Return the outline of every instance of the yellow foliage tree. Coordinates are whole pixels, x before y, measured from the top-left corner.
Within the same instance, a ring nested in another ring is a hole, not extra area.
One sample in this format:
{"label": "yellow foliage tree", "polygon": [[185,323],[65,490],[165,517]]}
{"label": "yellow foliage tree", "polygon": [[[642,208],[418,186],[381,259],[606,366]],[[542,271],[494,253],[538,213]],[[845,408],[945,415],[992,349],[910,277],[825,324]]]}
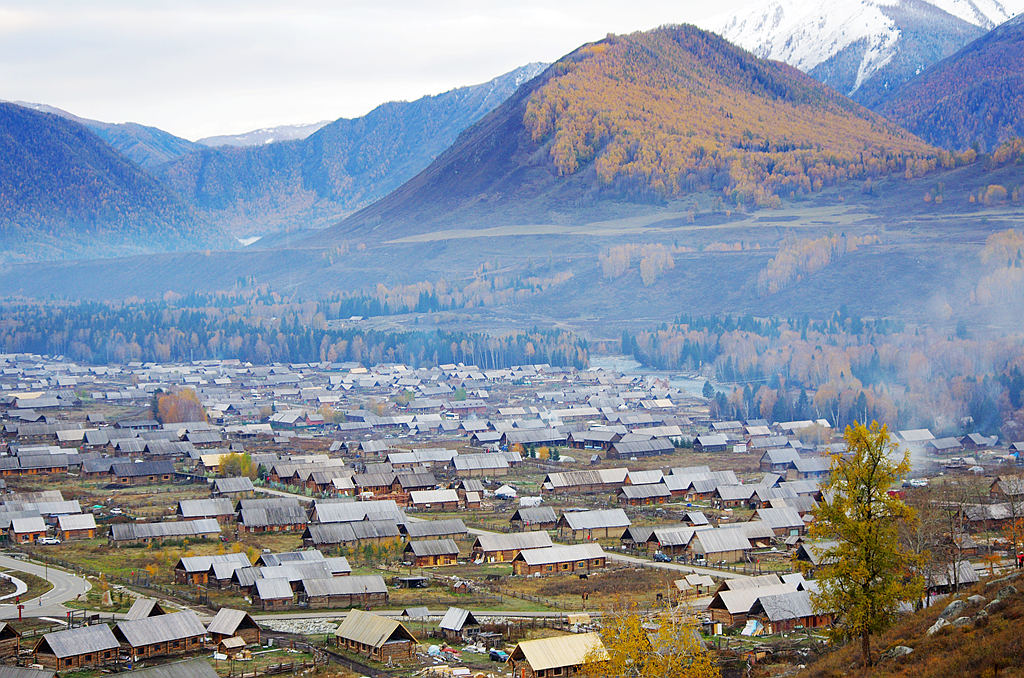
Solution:
{"label": "yellow foliage tree", "polygon": [[923,584],[920,576],[910,574],[917,563],[917,558],[900,543],[898,532],[900,525],[914,524],[916,512],[888,490],[898,486],[910,469],[909,452],[900,455],[886,428],[873,422],[870,429],[856,422],[844,432],[848,455],[833,454],[830,479],[823,489],[823,499],[810,530],[812,538],[832,541],[835,545],[825,549],[817,578],[820,589],[811,596],[816,609],[833,615],[835,622],[831,633],[840,638],[859,639],[864,667],[872,664],[870,645],[871,636],[884,630],[894,619],[900,603],[916,600],[920,596]]}
{"label": "yellow foliage tree", "polygon": [[257,465],[253,463],[251,456],[246,453],[229,453],[231,454],[222,455],[218,464],[218,473],[224,477],[243,477],[256,478],[258,469]]}
{"label": "yellow foliage tree", "polygon": [[207,422],[207,416],[196,392],[192,389],[186,388],[175,392],[158,396],[156,404],[156,417],[162,423],[197,422]]}
{"label": "yellow foliage tree", "polygon": [[[593,650],[595,661],[585,662],[581,670],[583,676],[612,676],[628,678],[719,678],[720,672],[714,654],[702,643],[696,620],[688,613],[677,613],[666,609],[648,616],[633,607],[612,611],[602,616],[600,634],[604,647]],[[607,651],[607,661],[597,661],[599,653],[602,658]]]}

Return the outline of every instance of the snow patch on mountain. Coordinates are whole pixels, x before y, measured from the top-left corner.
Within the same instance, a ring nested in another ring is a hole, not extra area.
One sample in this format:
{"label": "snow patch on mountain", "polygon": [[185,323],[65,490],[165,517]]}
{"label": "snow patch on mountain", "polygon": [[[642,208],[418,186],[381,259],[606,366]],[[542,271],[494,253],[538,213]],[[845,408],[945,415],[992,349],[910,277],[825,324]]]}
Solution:
{"label": "snow patch on mountain", "polygon": [[803,71],[808,71],[854,43],[867,40],[869,56],[867,60],[876,67],[892,57],[888,53],[899,38],[899,31],[894,22],[882,12],[881,6],[897,4],[898,0],[832,0],[826,5],[799,0],[774,0],[766,5],[760,3],[739,15],[728,18],[717,27],[717,31],[728,40],[745,48],[760,57],[783,61]]}
{"label": "snow patch on mountain", "polygon": [[1004,3],[997,0],[930,0],[930,3],[952,15],[957,17],[967,22],[989,30],[1013,17],[1024,9],[1024,3],[1014,0],[1009,0]]}
{"label": "snow patch on mountain", "polygon": [[901,48],[901,27],[894,18],[896,9],[906,9],[905,14],[924,11],[932,16],[947,16],[951,22],[955,17],[969,24],[988,29],[1005,21],[1024,8],[1024,0],[868,0],[830,0],[824,3],[819,0],[772,0],[751,5],[747,10],[710,22],[708,28],[760,57],[783,61],[805,72],[809,72],[845,50],[862,50],[852,88],[847,94],[852,94],[869,78],[892,61]]}

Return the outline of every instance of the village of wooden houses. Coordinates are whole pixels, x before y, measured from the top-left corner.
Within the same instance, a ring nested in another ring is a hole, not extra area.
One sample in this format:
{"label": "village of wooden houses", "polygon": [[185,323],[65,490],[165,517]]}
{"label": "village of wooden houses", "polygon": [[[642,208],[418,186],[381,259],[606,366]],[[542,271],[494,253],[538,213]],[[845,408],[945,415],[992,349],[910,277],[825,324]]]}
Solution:
{"label": "village of wooden houses", "polygon": [[[94,367],[20,353],[0,356],[0,522],[6,542],[0,561],[0,678],[114,674],[154,678],[297,674],[328,665],[340,675],[552,677],[574,675],[601,658],[601,618],[619,608],[680,610],[696,620],[701,642],[738,661],[748,661],[780,638],[792,643],[822,638],[831,620],[811,603],[823,545],[807,536],[835,455],[843,454],[842,434],[825,421],[713,421],[701,392],[670,374],[579,370],[536,365],[486,371],[465,364],[417,370],[402,365],[316,364],[248,365],[234,360]],[[1017,444],[978,436],[939,439],[924,429],[891,433],[913,455],[914,469],[900,496],[957,487],[960,504],[941,536],[953,556],[927,579],[927,596],[940,596],[1008,562],[998,535],[1024,493],[1024,483],[1015,473]]]}

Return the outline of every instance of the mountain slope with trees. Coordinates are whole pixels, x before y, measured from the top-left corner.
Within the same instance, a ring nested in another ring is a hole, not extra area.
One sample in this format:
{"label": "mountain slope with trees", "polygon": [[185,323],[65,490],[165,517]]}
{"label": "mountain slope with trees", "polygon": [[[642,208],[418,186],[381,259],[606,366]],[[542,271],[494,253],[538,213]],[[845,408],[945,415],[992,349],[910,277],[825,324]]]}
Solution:
{"label": "mountain slope with trees", "polygon": [[542,70],[543,64],[530,64],[483,84],[460,88],[411,102],[386,102],[361,118],[336,120],[304,139],[240,148],[224,147],[193,152],[158,168],[158,175],[188,201],[238,235],[262,234],[276,230],[325,226],[393,190],[428,165],[432,159],[450,145],[459,133],[504,101],[516,88]]}
{"label": "mountain slope with trees", "polygon": [[64,259],[82,255],[105,256],[135,252],[147,252],[226,243],[219,233],[201,223],[181,201],[158,182],[80,124],[58,116],[7,103],[0,103],[0,186],[0,250],[10,259]]}
{"label": "mountain slope with trees", "polygon": [[161,129],[132,122],[122,123],[110,123],[81,117],[59,108],[43,104],[23,102],[12,102],[37,111],[53,114],[82,124],[124,156],[141,167],[150,169],[202,147],[196,143],[176,136]]}
{"label": "mountain slope with trees", "polygon": [[932,143],[950,149],[963,149],[975,145],[989,150],[1014,137],[1024,136],[1024,14],[1005,23],[926,71],[887,97],[878,108],[881,113]]}
{"label": "mountain slope with trees", "polygon": [[579,48],[522,88],[504,104],[466,132],[427,169],[391,195],[338,225],[338,235],[385,228],[388,233],[409,232],[399,221],[420,232],[455,225],[573,218],[582,209],[605,215],[607,202],[659,203],[702,192],[718,196],[727,205],[776,205],[784,198],[805,195],[843,181],[906,172],[916,174],[936,167],[940,153],[935,149],[788,65],[759,59],[715,35],[688,25],[608,38]]}

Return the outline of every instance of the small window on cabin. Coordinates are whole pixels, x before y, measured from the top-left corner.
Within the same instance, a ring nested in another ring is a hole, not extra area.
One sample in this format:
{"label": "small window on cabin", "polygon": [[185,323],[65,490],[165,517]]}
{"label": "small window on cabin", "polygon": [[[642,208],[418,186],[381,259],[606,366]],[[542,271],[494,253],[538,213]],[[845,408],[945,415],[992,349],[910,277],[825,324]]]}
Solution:
{"label": "small window on cabin", "polygon": [[553,566],[551,565],[547,565],[546,567],[546,571],[550,572],[553,570]]}

